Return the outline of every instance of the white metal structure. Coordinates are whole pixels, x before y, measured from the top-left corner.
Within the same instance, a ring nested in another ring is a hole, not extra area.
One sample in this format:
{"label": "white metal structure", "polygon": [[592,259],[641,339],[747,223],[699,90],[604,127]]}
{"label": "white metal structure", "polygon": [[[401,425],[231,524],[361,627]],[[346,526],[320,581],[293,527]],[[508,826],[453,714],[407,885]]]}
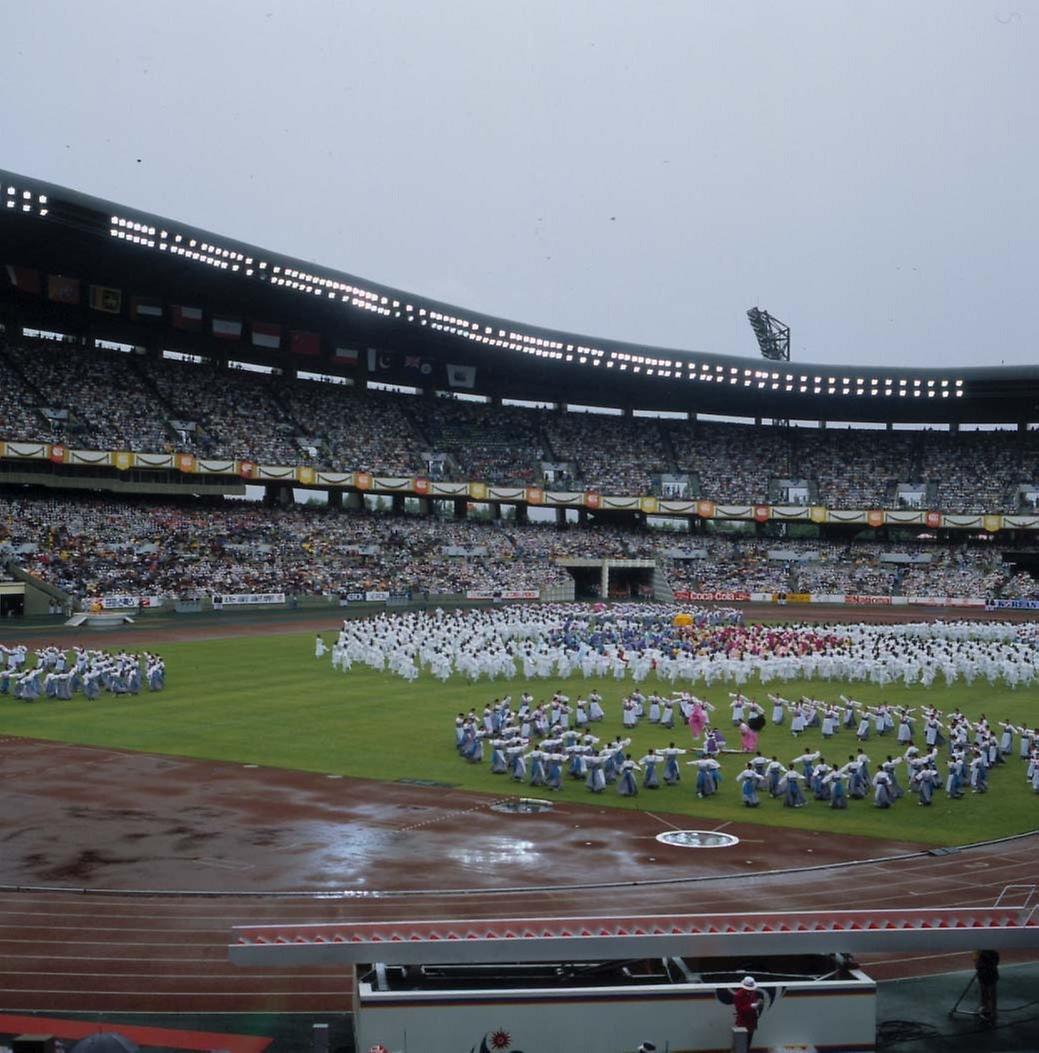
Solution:
{"label": "white metal structure", "polygon": [[[576,960],[663,957],[671,955],[727,956],[746,954],[862,953],[879,951],[1001,949],[1039,947],[1039,926],[1033,888],[1020,907],[730,913],[722,914],[564,918],[520,918],[487,920],[391,921],[236,927],[230,949],[231,962],[245,966],[329,965],[379,961],[397,964],[531,962],[568,958]],[[1013,894],[1005,889],[1001,901]]]}
{"label": "white metal structure", "polygon": [[[644,1041],[652,1041],[660,1052],[718,1051],[731,1049],[733,1020],[731,993],[744,973],[732,961],[703,963],[678,958],[650,961],[571,964],[551,963],[538,966],[387,967],[381,964],[359,971],[354,1008],[355,1041],[358,1052],[381,1047],[397,1053],[490,1053],[497,1049],[514,1053],[631,1053]],[[875,1049],[875,983],[858,970],[827,959],[788,958],[770,966],[783,973],[760,972],[763,961],[754,962],[763,1004],[753,1046],[773,1049],[871,1051]]]}

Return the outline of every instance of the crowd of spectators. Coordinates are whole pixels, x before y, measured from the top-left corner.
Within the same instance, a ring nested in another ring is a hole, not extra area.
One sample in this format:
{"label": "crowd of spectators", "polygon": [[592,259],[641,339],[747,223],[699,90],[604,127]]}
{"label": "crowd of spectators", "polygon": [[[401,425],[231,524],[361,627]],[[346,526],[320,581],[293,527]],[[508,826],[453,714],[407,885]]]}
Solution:
{"label": "crowd of spectators", "polygon": [[644,494],[651,492],[651,475],[672,470],[657,421],[652,419],[630,418],[584,413],[553,413],[546,415],[545,430],[555,461],[573,463],[574,488],[597,490],[607,493]]}
{"label": "crowd of spectators", "polygon": [[[173,501],[138,497],[115,500],[72,493],[52,496],[21,491],[0,495],[0,558],[8,559],[77,598],[126,593],[184,598],[203,594],[247,592],[338,595],[359,590],[447,594],[478,590],[544,590],[569,584],[568,572],[556,562],[567,559],[620,559],[652,561],[675,590],[854,593],[872,595],[984,596],[1032,596],[1036,583],[993,548],[806,541],[802,543],[716,535],[696,537],[610,525],[557,525],[334,510],[309,506],[277,508],[219,498]],[[927,562],[891,562],[892,552]]]}
{"label": "crowd of spectators", "polygon": [[283,403],[303,434],[310,439],[316,452],[306,461],[321,469],[366,471],[388,476],[413,476],[427,474],[430,461],[424,455],[428,445],[414,423],[420,400],[415,397],[396,396],[376,391],[360,396],[352,385],[337,385],[316,381],[299,380],[292,383],[279,383],[279,389]]}
{"label": "crowd of spectators", "polygon": [[697,473],[699,480],[699,494],[718,503],[729,504],[756,503],[766,501],[771,480],[775,478],[791,478],[792,470],[789,429],[713,422],[673,425],[670,434],[678,470]]}
{"label": "crowd of spectators", "polygon": [[[40,342],[7,347],[7,373],[17,371],[22,381],[22,397],[28,396],[38,419],[44,419],[59,441],[99,450],[149,449],[161,451],[170,439],[161,409],[143,388],[141,376],[135,371],[130,355],[98,350],[87,351],[70,344]],[[63,412],[65,417],[46,420],[46,410]],[[41,439],[40,435],[23,434],[23,438]]]}
{"label": "crowd of spectators", "polygon": [[168,419],[192,423],[196,426],[177,446],[206,457],[248,459],[269,464],[292,465],[304,462],[304,452],[293,437],[305,430],[290,418],[276,396],[276,388],[268,376],[242,370],[219,368],[213,364],[173,361],[148,357],[140,361],[140,368],[162,399]]}
{"label": "crowd of spectators", "polygon": [[1009,491],[1015,481],[1015,473],[1019,471],[1023,441],[1017,433],[993,432],[946,433],[928,432],[923,434],[921,445],[921,476],[928,481],[937,483],[937,505],[952,513],[979,513],[1006,508],[1013,501]]}
{"label": "crowd of spectators", "polygon": [[419,426],[430,441],[433,451],[450,456],[466,478],[495,484],[529,486],[541,481],[541,464],[546,458],[546,449],[541,426],[545,415],[534,410],[439,398],[434,400],[423,400],[417,408]]}
{"label": "crowd of spectators", "polygon": [[590,489],[613,494],[650,494],[658,474],[689,478],[685,494],[725,504],[765,503],[780,479],[806,485],[812,502],[839,509],[898,507],[898,492],[921,494],[922,506],[953,513],[1016,512],[1028,507],[1025,495],[1039,493],[1039,432],[822,429],[700,421],[684,421],[534,409],[361,390],[352,385],[300,379],[116,350],[87,349],[76,343],[22,339],[0,341],[0,439],[63,443],[94,450],[182,451],[217,459],[245,459],[267,464],[487,482],[509,485],[543,484],[543,466],[552,464],[554,484],[563,489]]}
{"label": "crowd of spectators", "polygon": [[894,489],[898,482],[912,479],[912,454],[914,433],[900,432],[824,429],[805,429],[797,432],[796,471],[800,477],[812,479],[818,484],[818,503],[834,508],[880,508],[892,506]]}
{"label": "crowd of spectators", "polygon": [[0,355],[0,433],[4,439],[16,441],[56,443],[64,441],[65,431],[62,426],[53,424],[38,410],[39,399],[38,394],[29,388],[16,366],[4,356]]}

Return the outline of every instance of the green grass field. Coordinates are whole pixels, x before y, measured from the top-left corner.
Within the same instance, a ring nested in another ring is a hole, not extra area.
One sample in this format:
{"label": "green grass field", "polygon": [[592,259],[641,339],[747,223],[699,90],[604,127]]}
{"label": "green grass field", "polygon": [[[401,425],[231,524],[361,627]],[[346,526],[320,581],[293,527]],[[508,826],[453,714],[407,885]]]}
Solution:
{"label": "green grass field", "polygon": [[[454,749],[454,714],[509,692],[518,700],[526,681],[439,682],[425,676],[413,684],[357,666],[346,675],[333,671],[328,658],[314,660],[312,634],[294,634],[169,644],[161,649],[169,670],[164,693],[87,701],[21,703],[5,695],[0,700],[0,733],[185,756],[387,780],[414,778],[434,780],[497,796],[535,792],[460,759]],[[1039,828],[1039,798],[1026,783],[1023,763],[1016,755],[990,775],[990,793],[950,802],[940,793],[928,810],[908,795],[889,811],[874,810],[869,801],[853,801],[840,813],[812,800],[801,810],[786,809],[766,797],[755,811],[742,806],[733,776],[745,766],[741,756],[722,756],[725,780],[717,797],[696,799],[692,769],[683,768],[683,785],[642,792],[637,799],[621,798],[613,786],[594,799],[581,783],[567,781],[557,799],[696,816],[707,822],[750,819],[771,825],[954,845]],[[805,693],[833,699],[842,691],[866,702],[937,706],[1032,725],[1039,723],[1039,692],[978,683],[928,689],[795,681],[781,686],[786,698]],[[786,762],[806,750],[821,749],[826,759],[843,760],[855,749],[854,736],[846,731],[826,744],[816,728],[795,740],[789,730],[766,727],[759,749]],[[608,719],[594,730],[603,739],[622,732],[618,699],[632,683],[578,678],[529,682],[535,699],[548,698],[557,687],[573,698],[596,683],[604,697]],[[684,726],[670,733],[645,723],[636,730],[631,750],[636,759],[650,746],[691,745]],[[866,751],[875,762],[897,751],[893,735],[870,739]],[[695,689],[727,715],[730,685]]]}

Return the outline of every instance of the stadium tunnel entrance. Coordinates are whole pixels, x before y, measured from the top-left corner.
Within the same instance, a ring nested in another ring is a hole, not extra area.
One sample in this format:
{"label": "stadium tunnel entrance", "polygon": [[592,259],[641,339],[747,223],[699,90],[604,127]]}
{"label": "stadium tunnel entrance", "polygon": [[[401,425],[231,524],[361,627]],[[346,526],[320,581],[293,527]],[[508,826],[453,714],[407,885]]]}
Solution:
{"label": "stadium tunnel entrance", "polygon": [[654,560],[610,559],[603,560],[587,559],[561,559],[556,562],[571,575],[575,584],[575,600],[612,599],[650,599],[654,597],[656,564]]}

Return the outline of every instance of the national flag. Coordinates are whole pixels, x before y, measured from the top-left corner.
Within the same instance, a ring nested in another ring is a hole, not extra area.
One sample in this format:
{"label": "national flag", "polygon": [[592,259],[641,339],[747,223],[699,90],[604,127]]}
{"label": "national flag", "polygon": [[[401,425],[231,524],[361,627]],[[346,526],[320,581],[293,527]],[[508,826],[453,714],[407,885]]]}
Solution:
{"label": "national flag", "polygon": [[121,310],[122,293],[119,289],[94,285],[89,285],[89,304],[92,309],[107,313],[119,314]]}
{"label": "national flag", "polygon": [[202,329],[203,313],[200,307],[187,306],[173,304],[171,308],[171,323],[174,328],[189,331],[198,331]]}
{"label": "national flag", "polygon": [[319,334],[310,332],[292,331],[290,335],[290,350],[292,354],[310,357],[316,357],[320,355],[321,345],[321,338]]}
{"label": "national flag", "polygon": [[253,346],[269,349],[279,349],[281,342],[281,326],[271,323],[251,322],[251,338]]}
{"label": "national flag", "polygon": [[41,290],[40,272],[34,269],[11,265],[6,265],[6,272],[12,286],[19,291],[38,295]]}
{"label": "national flag", "polygon": [[357,349],[353,348],[336,347],[333,357],[335,361],[345,365],[354,366],[358,364],[359,358],[359,353]]}
{"label": "national flag", "polygon": [[220,318],[214,317],[211,322],[213,335],[217,338],[231,340],[236,340],[240,339],[242,328],[242,323],[238,320],[226,318]]}
{"label": "national flag", "polygon": [[453,387],[467,388],[471,389],[475,386],[476,368],[472,366],[452,364],[447,364],[447,372],[449,385]]}
{"label": "national flag", "polygon": [[80,282],[78,278],[73,278],[60,275],[48,275],[48,298],[53,301],[66,304],[78,304],[80,300]]}
{"label": "national flag", "polygon": [[145,297],[133,296],[131,300],[130,313],[131,318],[139,320],[163,319],[163,306],[160,300]]}
{"label": "national flag", "polygon": [[416,369],[424,375],[428,375],[432,373],[432,363],[418,356],[408,355],[404,359],[404,367],[409,368]]}
{"label": "national flag", "polygon": [[374,371],[384,369],[389,369],[393,363],[393,357],[391,353],[378,350],[374,348],[368,348],[367,353],[368,371]]}

